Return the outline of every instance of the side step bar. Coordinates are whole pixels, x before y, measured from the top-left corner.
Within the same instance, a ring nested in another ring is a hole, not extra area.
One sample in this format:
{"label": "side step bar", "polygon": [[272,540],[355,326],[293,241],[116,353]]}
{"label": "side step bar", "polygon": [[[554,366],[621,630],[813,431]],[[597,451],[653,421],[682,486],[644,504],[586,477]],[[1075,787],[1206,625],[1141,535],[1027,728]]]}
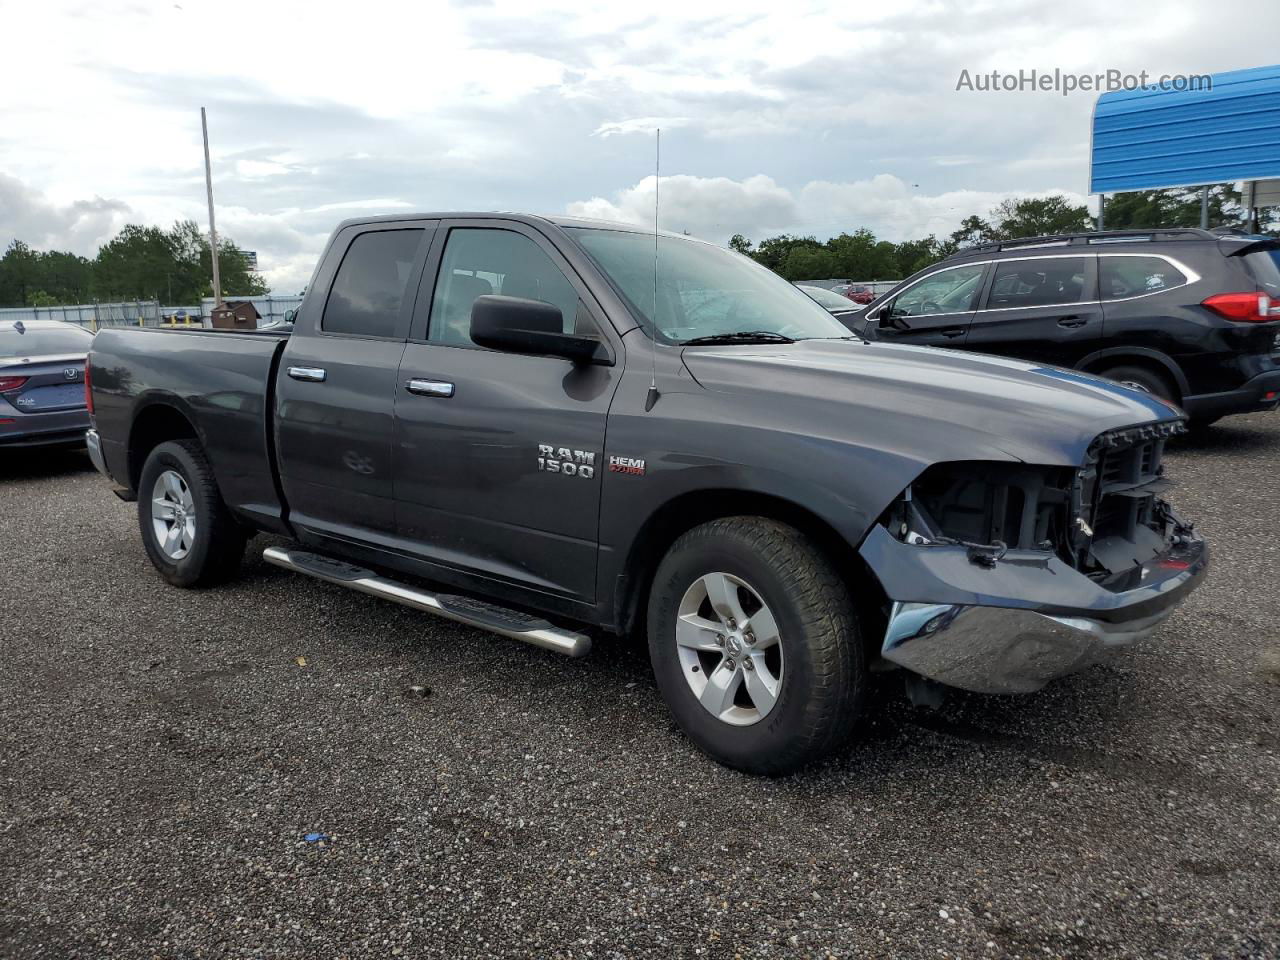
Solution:
{"label": "side step bar", "polygon": [[588,636],[559,628],[540,618],[467,597],[444,594],[435,594],[380,576],[370,570],[312,552],[268,546],[262,557],[271,564],[358,591],[572,657],[582,657],[590,651],[591,641]]}

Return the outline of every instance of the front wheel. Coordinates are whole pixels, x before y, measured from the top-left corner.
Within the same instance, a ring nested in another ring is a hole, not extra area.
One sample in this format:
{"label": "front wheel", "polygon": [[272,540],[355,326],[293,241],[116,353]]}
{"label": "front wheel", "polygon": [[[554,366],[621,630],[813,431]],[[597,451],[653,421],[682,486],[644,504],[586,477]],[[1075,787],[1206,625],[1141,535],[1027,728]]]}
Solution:
{"label": "front wheel", "polygon": [[160,444],[151,451],[141,471],[137,501],[139,525],[145,549],[154,566],[169,583],[181,587],[206,586],[229,578],[237,571],[247,539],[222,499],[211,469],[199,443],[193,440],[178,440]]}
{"label": "front wheel", "polygon": [[773,775],[788,773],[831,752],[849,737],[865,698],[866,667],[856,618],[847,588],[828,561],[797,529],[757,516],[715,520],[687,532],[673,544],[655,575],[648,606],[649,647],[657,683],[679,725],[700,748],[721,763],[746,772]]}

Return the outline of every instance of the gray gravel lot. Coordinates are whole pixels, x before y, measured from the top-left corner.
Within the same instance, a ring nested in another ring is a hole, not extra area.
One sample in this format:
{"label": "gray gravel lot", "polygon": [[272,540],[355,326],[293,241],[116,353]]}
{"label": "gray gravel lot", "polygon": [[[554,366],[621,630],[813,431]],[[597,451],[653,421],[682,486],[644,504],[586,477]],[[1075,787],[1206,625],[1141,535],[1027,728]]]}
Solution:
{"label": "gray gravel lot", "polygon": [[1208,582],[1146,646],[1028,698],[954,697],[936,714],[911,708],[895,683],[883,685],[863,733],[839,759],[781,781],[756,780],[713,765],[671,726],[639,646],[601,642],[589,658],[574,662],[250,561],[237,584],[199,593],[164,586],[144,558],[131,506],[117,501],[78,455],[0,460],[0,664],[0,957],[305,957],[936,956],[1280,957],[1280,414],[1225,420],[1206,441],[1182,442],[1169,459],[1180,510],[1211,537],[1216,562]]}

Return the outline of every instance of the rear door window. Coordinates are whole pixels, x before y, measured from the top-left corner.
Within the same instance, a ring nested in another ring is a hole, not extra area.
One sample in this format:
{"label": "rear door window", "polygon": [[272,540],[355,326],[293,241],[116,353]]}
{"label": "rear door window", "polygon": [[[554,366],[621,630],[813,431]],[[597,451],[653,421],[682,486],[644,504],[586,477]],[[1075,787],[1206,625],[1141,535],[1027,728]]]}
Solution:
{"label": "rear door window", "polygon": [[1084,296],[1087,265],[1085,257],[1072,257],[1006,261],[997,263],[990,293],[986,305],[987,309],[1027,308],[1080,302]]}
{"label": "rear door window", "polygon": [[418,259],[419,248],[426,233],[422,228],[365,232],[357,236],[348,249],[337,272],[322,316],[321,329],[326,333],[360,337],[391,338],[403,335],[402,319],[405,293]]}
{"label": "rear door window", "polygon": [[1163,291],[1187,284],[1187,277],[1169,262],[1160,257],[1103,255],[1099,259],[1099,276],[1101,299],[1108,300],[1128,298]]}

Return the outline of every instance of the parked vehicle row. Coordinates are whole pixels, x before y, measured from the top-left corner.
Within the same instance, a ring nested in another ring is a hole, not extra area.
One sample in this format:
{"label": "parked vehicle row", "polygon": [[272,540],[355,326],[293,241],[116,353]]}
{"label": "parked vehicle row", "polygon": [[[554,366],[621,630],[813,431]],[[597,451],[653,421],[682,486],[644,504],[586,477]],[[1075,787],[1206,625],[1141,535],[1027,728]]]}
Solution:
{"label": "parked vehicle row", "polygon": [[914,691],[930,681],[986,692],[1026,692],[1151,633],[1204,578],[1208,548],[1164,499],[1163,444],[1184,427],[1181,411],[1153,394],[1016,360],[857,338],[801,291],[752,261],[706,243],[622,225],[517,215],[441,214],[346,221],[332,236],[289,333],[116,329],[99,332],[89,357],[90,455],[121,497],[136,501],[140,536],[155,567],[174,586],[203,586],[233,576],[250,535],[262,530],[291,540],[263,553],[272,564],[575,656],[589,648],[591,634],[646,633],[658,686],[682,729],[711,756],[739,769],[776,775],[830,752],[847,738],[864,709],[872,666],[903,668]]}
{"label": "parked vehicle row", "polygon": [[969,248],[908,278],[848,323],[852,330],[877,341],[946,347],[1029,360],[1115,379],[1183,407],[1194,426],[1207,426],[1225,415],[1274,408],[1280,400],[1280,241],[1263,237],[1223,236],[1196,229],[1116,231],[1017,240]]}

